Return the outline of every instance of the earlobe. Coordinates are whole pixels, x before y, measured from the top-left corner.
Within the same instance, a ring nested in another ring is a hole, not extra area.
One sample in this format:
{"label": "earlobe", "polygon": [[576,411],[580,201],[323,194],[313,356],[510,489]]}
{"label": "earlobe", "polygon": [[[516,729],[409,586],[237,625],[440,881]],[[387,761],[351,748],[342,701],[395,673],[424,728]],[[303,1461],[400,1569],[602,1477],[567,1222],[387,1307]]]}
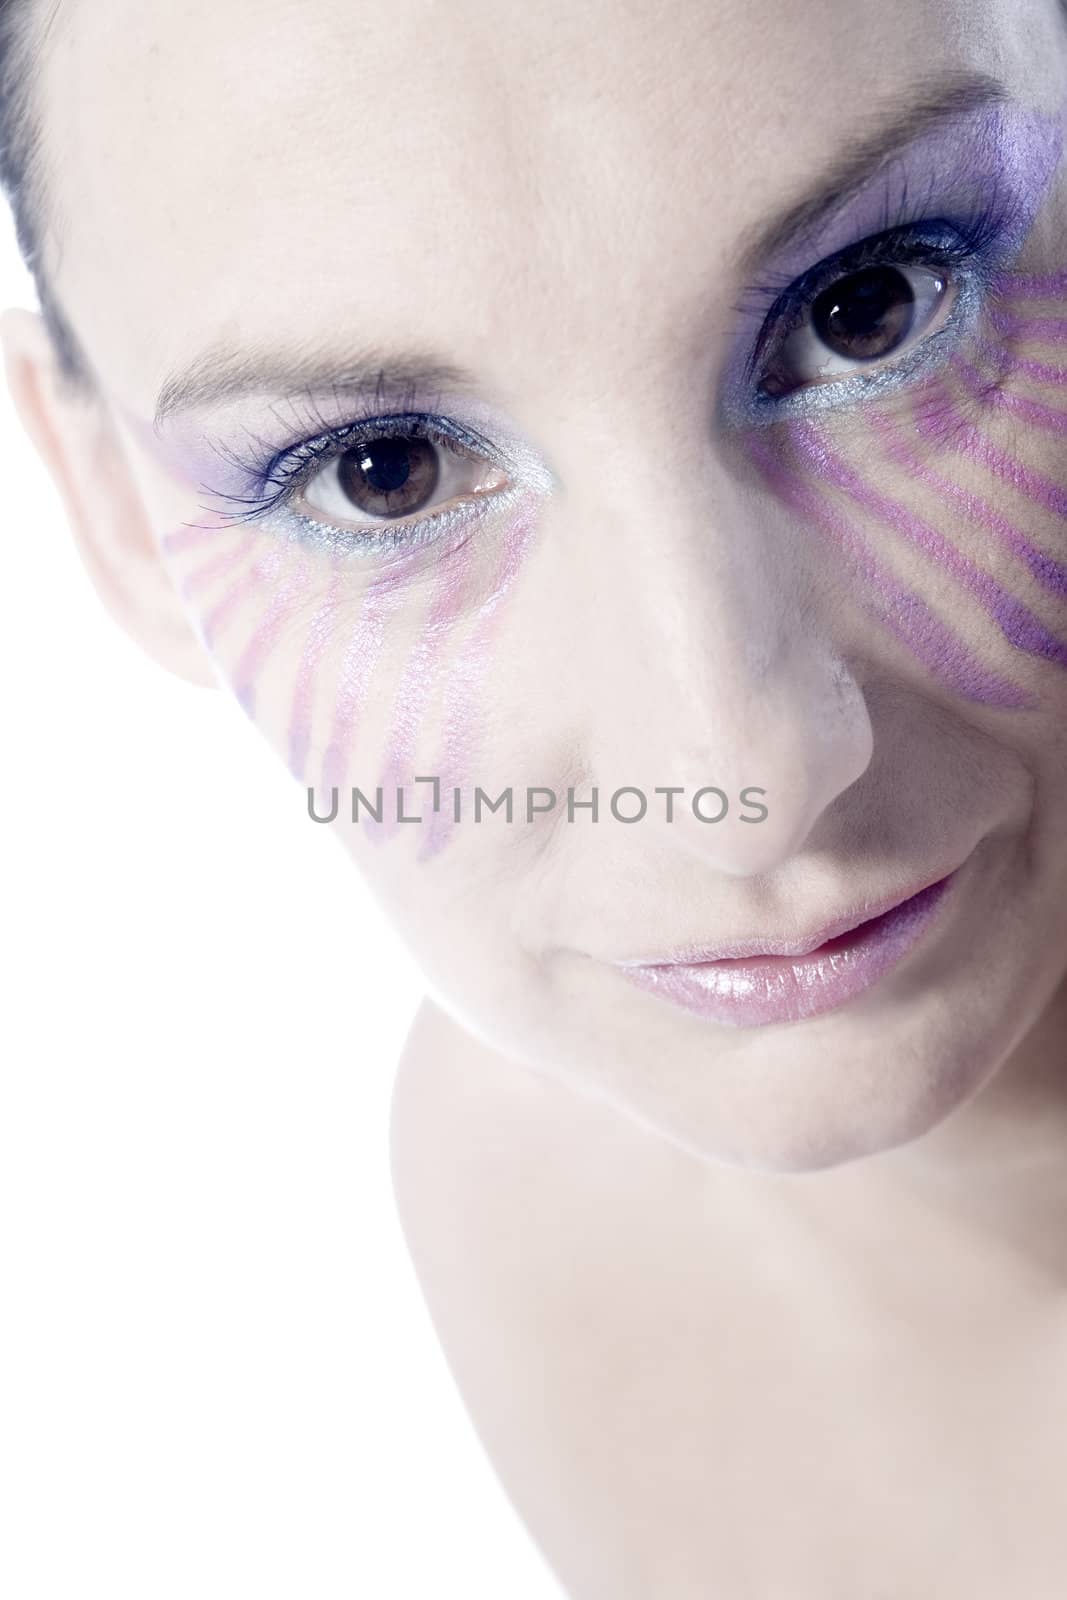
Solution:
{"label": "earlobe", "polygon": [[0,335],[7,383],[18,416],[57,488],[88,575],[107,610],[134,641],[159,665],[188,681],[207,688],[218,685],[203,646],[185,616],[157,548],[146,509],[105,405],[98,397],[67,385],[59,372],[51,339],[39,313],[12,307],[0,314]]}

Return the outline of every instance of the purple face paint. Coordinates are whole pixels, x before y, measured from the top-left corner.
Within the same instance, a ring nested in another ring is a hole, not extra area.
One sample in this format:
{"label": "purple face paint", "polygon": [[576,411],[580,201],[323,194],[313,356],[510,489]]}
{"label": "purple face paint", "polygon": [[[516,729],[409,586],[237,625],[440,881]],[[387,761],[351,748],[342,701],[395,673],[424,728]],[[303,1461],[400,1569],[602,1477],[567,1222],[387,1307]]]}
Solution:
{"label": "purple face paint", "polygon": [[936,405],[916,415],[915,424],[917,433],[936,445],[956,450],[1009,485],[1023,497],[1059,518],[1067,518],[1067,489],[1038,471],[1028,468],[1016,458],[996,445],[952,399],[946,387],[941,385]]}
{"label": "purple face paint", "polygon": [[1062,155],[1064,133],[1062,117],[1012,103],[987,105],[939,123],[885,163],[882,173],[817,229],[790,244],[792,264],[776,261],[773,266],[795,272],[819,258],[836,252],[857,238],[883,230],[887,218],[914,215],[917,207],[933,204],[937,214],[947,217],[982,213],[994,195],[1007,212],[998,247],[1001,258],[1013,258],[1028,237]]}
{"label": "purple face paint", "polygon": [[760,439],[751,445],[751,455],[775,494],[800,514],[804,523],[822,531],[837,545],[861,580],[863,607],[907,648],[919,663],[964,700],[1002,709],[1020,709],[1033,703],[1029,696],[999,675],[988,670],[917,593],[900,583],[878,560],[850,519],[833,508],[812,484],[784,466],[777,454]]}
{"label": "purple face paint", "polygon": [[231,526],[231,522],[220,513],[203,512],[199,521],[195,524],[186,523],[166,533],[161,540],[161,546],[165,555],[169,557],[179,556],[190,550],[209,548],[216,543],[219,529]]}
{"label": "purple face paint", "polygon": [[[279,485],[306,481],[289,470],[292,460],[324,463],[340,452],[353,429],[397,406],[398,433],[409,409],[420,410],[406,378],[395,396],[376,379],[368,392],[353,393],[342,383],[326,394],[282,396],[268,405],[254,395],[213,415],[220,432],[214,440],[204,429],[213,414],[170,417],[159,427],[127,413],[126,423],[151,458],[185,488],[232,505],[253,531],[211,550],[217,533],[234,524],[214,507],[203,509],[204,525],[175,531],[168,539],[168,556],[210,555],[196,570],[184,572],[183,595],[201,618],[201,631],[210,649],[226,638],[228,664],[223,671],[247,712],[270,716],[260,704],[255,685],[306,607],[310,613],[294,664],[285,735],[289,769],[306,782],[309,765],[325,789],[345,788],[368,704],[382,695],[392,692],[394,709],[384,748],[382,788],[411,782],[422,727],[433,703],[434,683],[447,677],[449,641],[477,603],[478,520],[492,516],[488,494],[468,519],[422,518],[465,532],[459,545],[444,532],[438,540],[426,539],[418,518],[412,544],[389,544],[382,525],[368,523],[365,535],[290,509],[294,493],[278,494]],[[515,433],[478,402],[456,393],[445,426],[482,433],[480,449],[466,442],[473,461],[483,454],[491,467],[495,450],[514,477],[510,492],[496,496],[500,521],[527,495],[550,485],[545,468]],[[413,636],[398,683],[390,683],[386,668],[396,655],[385,648],[394,626]],[[238,615],[260,591],[263,599],[250,638],[230,646]],[[439,568],[428,615],[420,624],[418,614],[435,562]],[[295,572],[280,581],[281,552],[303,551]],[[248,566],[255,542],[273,540],[276,547]],[[316,598],[316,581],[326,569],[330,574],[328,592]],[[387,820],[371,838],[385,837],[393,830]],[[233,573],[234,581],[220,596],[218,586]]]}
{"label": "purple face paint", "polygon": [[312,578],[313,564],[308,556],[300,556],[292,574],[275,588],[266,611],[241,655],[232,674],[232,682],[239,701],[249,716],[255,714],[255,681],[277,644],[286,625],[298,611]]}
{"label": "purple face paint", "polygon": [[478,610],[458,660],[453,665],[446,683],[442,750],[436,770],[442,781],[442,805],[422,830],[423,838],[417,859],[422,862],[437,856],[451,837],[455,824],[447,813],[444,794],[449,786],[459,786],[469,775],[482,738],[477,699],[487,677],[503,604],[521,568],[537,524],[534,506],[522,508],[505,533],[499,571],[492,590]]}
{"label": "purple face paint", "polygon": [[896,422],[876,412],[868,419],[873,433],[882,445],[889,460],[904,470],[907,476],[928,486],[939,498],[958,508],[968,521],[985,529],[1016,559],[1025,565],[1031,576],[1059,601],[1067,603],[1067,565],[1040,551],[1022,531],[980,496],[952,481],[923,462]]}
{"label": "purple face paint", "polygon": [[960,551],[931,523],[873,487],[866,477],[834,453],[813,423],[790,423],[789,434],[796,450],[821,480],[843,490],[874,520],[890,527],[932,562],[951,574],[981,605],[1013,648],[1042,657],[1062,667],[1067,667],[1067,645],[1054,636],[1031,611],[971,559]]}
{"label": "purple face paint", "polygon": [[1006,346],[995,346],[981,340],[975,340],[974,358],[983,360],[997,369],[1002,381],[1017,377],[1062,388],[1067,385],[1067,367],[1057,366],[1038,360],[1022,357],[1009,350]]}
{"label": "purple face paint", "polygon": [[[1067,669],[1067,640],[1017,592],[1001,561],[995,575],[966,543],[978,533],[984,550],[1018,563],[1020,585],[1033,584],[1060,607],[1067,598],[1067,562],[1038,543],[1035,531],[973,482],[957,483],[937,466],[937,453],[949,452],[1056,520],[1048,534],[1061,540],[1060,519],[1067,515],[1067,487],[1032,465],[1013,447],[1022,426],[1028,439],[1067,439],[1067,409],[1031,387],[1041,383],[1062,391],[1067,369],[1043,359],[1039,346],[1067,343],[1067,320],[1059,307],[1067,292],[1067,270],[1015,272],[1014,265],[1050,191],[1063,151],[1063,118],[1004,104],[941,125],[888,164],[876,180],[795,245],[798,259],[776,263],[783,272],[807,270],[820,253],[829,258],[859,237],[932,216],[951,224],[970,215],[995,217],[995,233],[985,235],[983,273],[951,307],[954,317],[929,346],[937,365],[916,361],[869,366],[850,388],[830,382],[802,394],[792,414],[765,395],[759,420],[773,424],[758,450],[763,476],[818,526],[852,548],[857,574],[880,591],[876,610],[919,659],[967,698],[1002,707],[1034,703],[1033,698],[982,667],[972,649],[966,655],[913,591],[886,604],[885,575],[872,562],[853,517],[868,529],[878,529],[911,558],[947,574],[982,610],[1000,639],[1027,660]],[[878,457],[855,452],[857,418],[881,447]],[[902,480],[926,497],[905,503],[889,490]],[[834,428],[839,416],[846,425],[838,443]],[[900,419],[911,398],[910,426]]]}
{"label": "purple face paint", "polygon": [[1007,369],[1003,365],[996,380],[990,381],[970,360],[957,355],[950,364],[950,371],[960,382],[965,391],[994,411],[1017,417],[1032,426],[1061,437],[1067,436],[1067,412],[1062,412],[1012,391],[998,386],[1003,380]]}
{"label": "purple face paint", "polygon": [[[315,724],[321,717],[325,731],[318,763],[321,786],[340,791],[346,784],[364,713],[384,674],[386,640],[393,624],[405,616],[416,631],[397,684],[392,685],[394,712],[383,755],[386,777],[411,781],[420,731],[431,703],[434,681],[448,676],[447,646],[454,632],[470,618],[471,645],[458,653],[470,679],[474,661],[483,657],[489,638],[488,622],[515,574],[515,530],[528,527],[529,515],[519,510],[503,536],[504,569],[476,610],[478,539],[471,535],[438,556],[435,574],[426,548],[400,549],[383,563],[341,552],[303,551],[254,523],[236,533],[221,519],[211,529],[184,525],[163,539],[164,548],[186,569],[179,587],[197,614],[206,644],[217,654],[222,636],[236,631],[236,615],[260,594],[263,602],[253,613],[250,636],[227,645],[222,671],[248,715],[260,714],[256,682],[311,600],[324,565],[330,573],[329,589],[310,613],[294,667],[286,737],[290,770],[302,779],[312,754]],[[417,579],[434,578],[427,615],[418,622]],[[323,667],[336,654],[336,674],[332,689],[325,680]],[[224,531],[229,533],[224,548],[208,553]],[[347,625],[347,641],[337,640],[342,622]],[[449,747],[458,743],[451,723]],[[392,830],[379,823],[382,836]]]}
{"label": "purple face paint", "polygon": [[[269,661],[274,667],[306,605],[311,613],[294,654],[286,736],[293,774],[318,769],[324,788],[344,788],[371,703],[393,704],[380,758],[387,820],[370,828],[376,841],[396,833],[393,790],[435,770],[442,778],[443,806],[418,832],[420,861],[436,857],[453,835],[446,785],[464,782],[484,741],[493,655],[505,606],[532,536],[533,510],[521,509],[506,526],[491,584],[480,580],[475,551],[497,547],[470,534],[458,551],[427,546],[411,561],[343,549],[344,531],[331,543],[307,544],[286,578],[277,575],[295,547],[283,537],[300,519],[257,511],[257,532],[212,550],[217,514],[205,511],[206,527],[174,531],[167,554],[205,561],[186,575],[183,592],[201,610],[212,599],[202,630],[210,644],[236,639],[236,613],[263,593],[251,633],[228,649],[231,682],[249,713],[257,709],[256,685]],[[950,448],[1058,518],[1067,493],[975,429],[969,413],[980,404],[992,429],[1000,418],[1058,437],[1067,419],[1043,398],[1003,385],[1006,378],[1053,382],[1056,369],[1036,360],[1002,369],[999,398],[989,399],[983,374],[960,354],[941,365],[964,396],[959,406],[943,380],[941,415],[917,419],[913,434],[903,430],[877,395],[867,413],[881,454],[854,460],[834,435],[834,414],[768,429],[751,449],[764,480],[800,520],[845,555],[857,583],[857,602],[940,684],[969,703],[1014,711],[1037,703],[1026,689],[994,670],[921,595],[923,570],[946,574],[981,608],[998,651],[1005,642],[1032,666],[1036,661],[1067,667],[1067,647],[998,574],[987,572],[959,538],[977,530],[1058,603],[1065,597],[1067,565],[1046,554],[996,505],[935,469],[936,450]],[[993,195],[1000,224],[977,290],[962,309],[979,308],[984,331],[1005,343],[1067,341],[1067,324],[1055,303],[1067,284],[1067,272],[1012,274],[1008,268],[1026,239],[1061,154],[1061,120],[1009,105],[982,108],[942,125],[884,164],[877,177],[768,264],[769,275],[798,273],[893,221],[980,216]],[[184,484],[215,489],[242,504],[257,476],[189,429],[166,440],[142,424],[142,441]],[[916,588],[901,582],[865,536],[872,527],[917,567]],[[920,513],[888,492],[884,475],[892,467],[930,495]],[[442,707],[441,751],[436,766],[419,753],[434,705]],[[275,549],[249,566],[254,541],[274,537]],[[949,331],[961,341],[976,330],[962,315]],[[395,651],[386,650],[392,628],[406,630]],[[292,453],[295,437],[277,439],[279,451]],[[234,424],[229,437],[239,452],[243,431]],[[395,683],[387,675],[391,661],[401,661]],[[220,596],[217,587],[236,573],[235,582]],[[256,424],[246,436],[266,445]]]}
{"label": "purple face paint", "polygon": [[1067,297],[1067,270],[1042,274],[1005,273],[995,281],[993,286],[999,299],[1040,300],[1057,300]]}
{"label": "purple face paint", "polygon": [[438,676],[441,658],[466,601],[474,564],[474,541],[468,540],[440,569],[429,614],[408,655],[395,696],[392,725],[381,780],[385,807],[381,824],[368,828],[368,836],[377,842],[390,837],[400,825],[397,817],[399,793],[405,813],[409,813],[407,786],[413,778],[417,738]]}
{"label": "purple face paint", "polygon": [[181,582],[181,593],[188,601],[195,601],[199,595],[211,589],[219,579],[244,566],[256,542],[255,532],[250,530],[243,535],[236,545],[219,553],[206,563],[190,572]]}
{"label": "purple face paint", "polygon": [[1067,317],[1020,317],[995,306],[990,309],[989,318],[992,327],[1002,338],[1022,342],[1062,343],[1067,341]]}
{"label": "purple face paint", "polygon": [[[960,226],[965,236],[973,220],[995,207],[999,220],[996,236],[986,249],[985,272],[995,282],[1004,276],[1029,235],[1061,159],[1064,140],[1064,118],[1014,103],[982,106],[937,124],[884,162],[874,176],[792,236],[787,244],[767,257],[760,272],[766,284],[782,286],[870,236],[932,216]],[[749,357],[769,306],[765,288],[750,301],[743,299],[738,308],[740,317],[722,378],[723,413],[740,423],[747,419],[773,421],[773,406],[753,405]]]}
{"label": "purple face paint", "polygon": [[322,758],[321,783],[325,790],[344,788],[354,740],[382,649],[388,623],[405,602],[406,590],[403,578],[394,572],[387,572],[374,580],[363,594],[358,619],[352,629],[342,657],[329,739]]}
{"label": "purple face paint", "polygon": [[219,635],[242,605],[261,588],[271,583],[276,576],[285,556],[285,550],[279,546],[267,551],[255,560],[249,570],[241,574],[231,587],[207,613],[202,622],[203,637],[209,649],[215,651]]}
{"label": "purple face paint", "polygon": [[288,767],[293,776],[303,783],[311,737],[316,684],[320,664],[332,635],[343,592],[343,575],[340,569],[340,558],[334,557],[334,568],[326,595],[312,615],[297,668],[288,725]]}

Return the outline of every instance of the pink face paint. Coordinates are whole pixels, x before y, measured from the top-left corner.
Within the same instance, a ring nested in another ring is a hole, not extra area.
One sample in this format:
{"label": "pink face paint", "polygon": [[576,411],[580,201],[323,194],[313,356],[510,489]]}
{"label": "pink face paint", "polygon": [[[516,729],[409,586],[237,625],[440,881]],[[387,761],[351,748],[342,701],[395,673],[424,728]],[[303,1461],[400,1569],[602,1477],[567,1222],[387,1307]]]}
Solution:
{"label": "pink face paint", "polygon": [[976,345],[975,354],[990,363],[998,366],[1003,376],[1017,375],[1034,381],[1058,386],[1067,385],[1067,367],[1053,366],[1035,359],[1021,357],[1001,347],[980,342]]}
{"label": "pink face paint", "polygon": [[1058,271],[1044,274],[1025,274],[1010,272],[1003,275],[995,282],[994,287],[997,297],[1022,300],[1033,299],[1039,300],[1060,298],[1067,295],[1067,271]]}
{"label": "pink face paint", "polygon": [[1067,340],[1067,319],[1058,317],[1019,317],[994,306],[989,310],[989,321],[996,332],[1004,338],[1021,342],[1032,341],[1050,343],[1061,343]]}
{"label": "pink face paint", "polygon": [[397,794],[401,796],[405,814],[414,814],[408,802],[408,786],[413,778],[417,738],[438,675],[438,664],[458,618],[462,615],[474,567],[474,541],[468,538],[452,559],[446,558],[440,567],[429,615],[409,653],[395,696],[393,720],[380,783],[384,794],[383,822],[368,828],[368,836],[376,842],[392,836],[399,826]]}
{"label": "pink face paint", "polygon": [[[303,780],[309,762],[318,766],[321,785],[340,790],[346,785],[352,752],[372,693],[383,678],[388,625],[402,609],[408,622],[428,591],[433,593],[429,616],[401,672],[384,757],[386,780],[411,780],[420,730],[426,718],[448,639],[475,599],[470,593],[478,543],[472,536],[437,558],[442,568],[435,576],[429,550],[403,552],[375,577],[369,556],[349,564],[343,535],[316,542],[316,554],[285,582],[276,582],[279,564],[301,534],[291,521],[275,548],[249,565],[257,538],[278,539],[266,516],[256,516],[240,543],[215,544],[215,531],[235,526],[233,519],[203,508],[204,525],[189,523],[166,537],[168,555],[207,555],[195,570],[185,569],[184,593],[201,614],[200,631],[213,652],[226,629],[240,634],[238,613],[252,614],[247,602],[266,589],[265,610],[243,648],[226,647],[230,668],[223,672],[249,715],[258,710],[256,682],[308,599],[315,574],[329,559],[333,568],[328,592],[311,614],[294,673],[286,734],[290,770]],[[261,430],[228,420],[233,436],[211,441],[196,418],[159,430],[132,414],[127,423],[151,457],[187,490],[198,489],[239,506],[254,498],[249,466],[240,459],[245,432],[264,448]],[[549,476],[528,450],[520,446],[515,457],[528,487],[547,488]],[[338,640],[338,621],[350,614],[351,604],[359,604],[359,615],[346,640]],[[327,659],[336,664],[332,706],[324,678]],[[337,391],[328,402],[346,413],[352,402]],[[479,613],[483,629],[494,604],[492,597]],[[363,403],[381,401],[378,383]],[[221,596],[217,590],[231,574],[235,580]],[[315,422],[323,421],[317,405],[308,406]],[[322,736],[316,737],[319,716],[326,722]]]}
{"label": "pink face paint", "polygon": [[446,682],[442,750],[435,772],[441,777],[442,802],[440,810],[432,814],[422,829],[422,840],[417,859],[422,863],[438,854],[451,836],[455,825],[447,811],[446,793],[449,786],[458,786],[472,769],[474,754],[480,743],[481,731],[477,708],[477,695],[488,669],[503,602],[513,585],[531,543],[536,524],[536,509],[532,505],[521,508],[505,533],[499,571],[492,590],[475,615],[468,636]]}
{"label": "pink face paint", "polygon": [[256,538],[254,531],[249,530],[242,536],[237,545],[216,555],[202,566],[195,569],[182,580],[181,593],[188,600],[193,600],[204,591],[210,589],[218,579],[243,566],[255,544]]}
{"label": "pink face paint", "polygon": [[969,521],[986,529],[1017,559],[1026,566],[1031,575],[1058,600],[1067,602],[1067,565],[1042,552],[1010,521],[978,495],[945,477],[922,461],[914,447],[910,445],[897,424],[887,417],[876,412],[868,419],[872,430],[883,446],[889,459],[906,470],[910,477],[927,485],[941,498],[957,506]]}
{"label": "pink face paint", "polygon": [[232,586],[204,617],[202,625],[203,637],[209,649],[215,649],[219,635],[236,611],[255,591],[275,577],[285,555],[285,548],[279,544],[254,561],[251,569],[241,574]]}
{"label": "pink face paint", "polygon": [[864,477],[834,453],[812,423],[789,423],[789,434],[794,446],[821,478],[847,493],[867,514],[897,531],[905,540],[950,574],[978,601],[1013,648],[1038,656],[1067,668],[1067,644],[1056,638],[1023,603],[960,551],[931,523],[871,486]]}
{"label": "pink face paint", "polygon": [[[890,219],[915,216],[916,197],[929,194],[931,215],[948,218],[985,216],[994,196],[998,218],[997,239],[985,258],[988,271],[1004,280],[1006,266],[1018,256],[1048,194],[1063,154],[1064,116],[1035,110],[1017,103],[999,103],[966,110],[929,128],[880,166],[871,179],[836,206],[818,213],[811,225],[799,229],[761,265],[767,282],[785,284],[864,238],[884,232]],[[750,356],[767,310],[763,294],[738,308],[737,330],[724,365],[722,391],[725,412],[740,421],[752,414]],[[1014,314],[1004,305],[1000,314],[1009,317]]]}
{"label": "pink face paint", "polygon": [[986,469],[994,476],[1007,483],[1022,496],[1058,517],[1067,518],[1067,490],[1041,473],[1029,468],[999,448],[980,431],[953,401],[946,386],[941,385],[936,406],[916,413],[915,430],[923,437],[940,446],[955,449]]}
{"label": "pink face paint", "polygon": [[1061,437],[1067,436],[1067,412],[1062,412],[1022,395],[998,387],[996,381],[991,382],[969,361],[962,357],[955,357],[950,364],[951,370],[968,393],[994,410],[1018,417],[1032,426]]}
{"label": "pink face paint", "polygon": [[201,521],[195,524],[185,523],[165,534],[160,543],[166,556],[179,556],[190,550],[209,547],[217,542],[219,530],[233,525],[231,520],[218,513],[201,512]]}
{"label": "pink face paint", "polygon": [[304,780],[308,751],[310,746],[315,692],[319,666],[333,631],[333,625],[341,599],[343,582],[339,556],[333,558],[334,569],[327,594],[312,616],[297,669],[288,727],[288,764],[290,772],[300,781]]}
{"label": "pink face paint", "polygon": [[336,786],[340,791],[345,785],[352,744],[380,655],[388,621],[404,602],[406,592],[404,576],[389,571],[373,581],[362,596],[360,613],[342,657],[329,741],[322,758],[321,784],[327,791]]}
{"label": "pink face paint", "polygon": [[278,642],[284,628],[298,610],[315,569],[312,562],[306,555],[300,555],[294,571],[286,581],[278,585],[272,596],[266,613],[259,623],[240,657],[232,674],[232,681],[238,700],[249,716],[254,716],[255,700],[255,681]]}
{"label": "pink face paint", "polygon": [[861,579],[864,591],[863,606],[906,647],[919,663],[965,700],[1002,709],[1021,709],[1033,704],[1029,696],[998,674],[987,670],[920,596],[900,583],[875,557],[868,544],[849,519],[831,507],[822,495],[785,467],[763,440],[752,441],[750,453],[772,490],[810,525],[821,529],[844,552]]}

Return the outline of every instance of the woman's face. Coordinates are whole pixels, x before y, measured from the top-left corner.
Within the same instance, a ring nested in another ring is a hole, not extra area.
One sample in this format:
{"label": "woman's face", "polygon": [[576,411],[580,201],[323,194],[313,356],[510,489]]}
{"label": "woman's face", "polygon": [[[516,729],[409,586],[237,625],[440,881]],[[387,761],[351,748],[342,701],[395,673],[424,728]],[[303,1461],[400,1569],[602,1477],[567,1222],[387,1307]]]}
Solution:
{"label": "woman's face", "polygon": [[[1067,161],[1067,32],[1052,0],[842,0],[436,6],[111,1],[68,6],[40,59],[55,290],[101,382],[113,436],[71,402],[66,491],[136,606],[157,605],[160,565],[222,678],[316,802],[366,879],[408,941],[442,1007],[505,1055],[558,1076],[702,1155],[782,1169],[820,1167],[920,1135],[989,1078],[1051,1000],[1067,969],[1067,389]],[[383,786],[383,820],[352,821],[352,787],[374,802]],[[353,1048],[359,1035],[359,972],[353,972]]]}

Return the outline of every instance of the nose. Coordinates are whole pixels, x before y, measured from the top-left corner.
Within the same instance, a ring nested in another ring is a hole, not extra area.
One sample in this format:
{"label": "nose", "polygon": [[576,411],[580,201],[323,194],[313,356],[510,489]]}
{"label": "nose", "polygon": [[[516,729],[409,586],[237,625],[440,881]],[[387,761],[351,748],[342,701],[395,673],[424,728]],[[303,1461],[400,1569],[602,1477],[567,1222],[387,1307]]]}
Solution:
{"label": "nose", "polygon": [[[840,602],[804,535],[783,508],[759,490],[724,476],[698,494],[658,495],[655,518],[597,512],[583,542],[597,556],[600,578],[581,630],[583,663],[591,694],[587,756],[603,804],[621,788],[640,790],[649,803],[642,824],[662,827],[673,844],[727,875],[767,874],[801,850],[822,814],[865,772],[873,752],[872,726],[863,694],[834,637],[834,605]],[[635,816],[641,802],[630,793],[619,797],[619,812]]]}

